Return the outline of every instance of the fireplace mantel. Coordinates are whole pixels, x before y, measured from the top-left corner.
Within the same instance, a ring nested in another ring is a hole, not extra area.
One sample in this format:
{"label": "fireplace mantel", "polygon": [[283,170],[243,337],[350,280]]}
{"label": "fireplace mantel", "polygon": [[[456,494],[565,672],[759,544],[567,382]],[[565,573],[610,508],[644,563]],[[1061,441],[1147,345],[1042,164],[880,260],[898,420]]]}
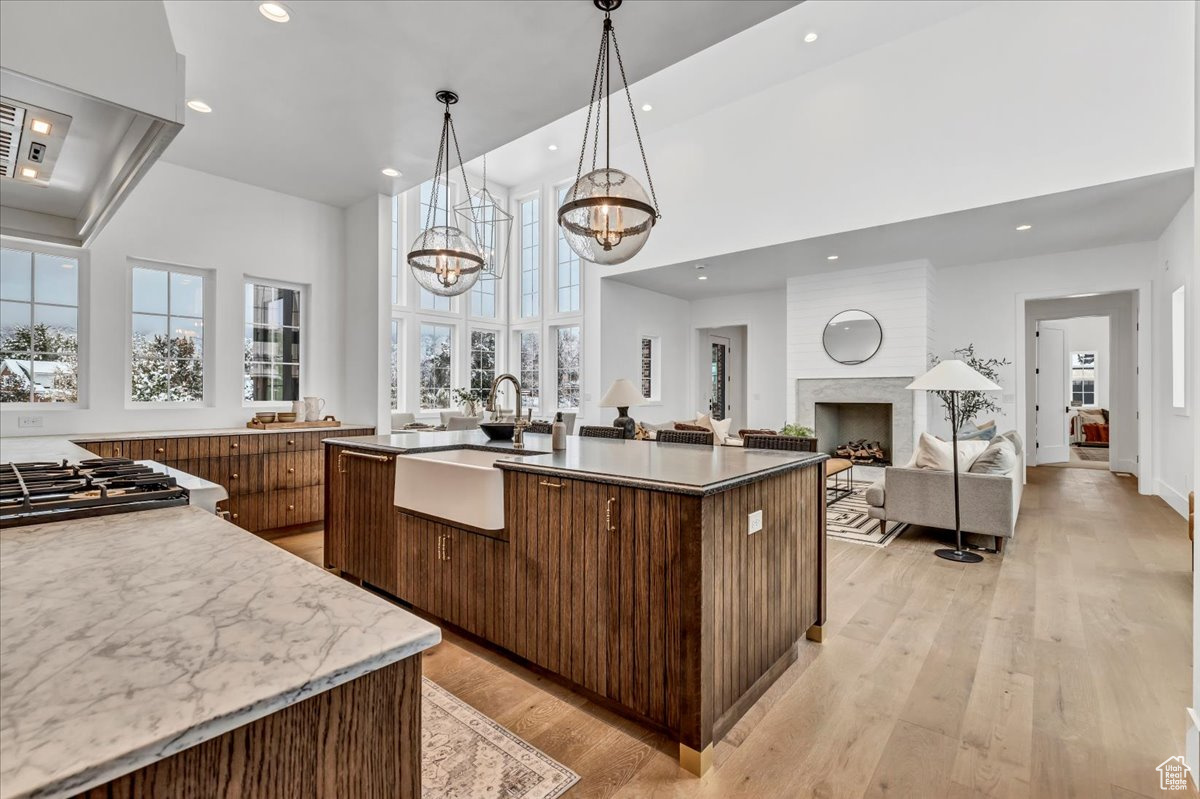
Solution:
{"label": "fireplace mantel", "polygon": [[914,442],[917,435],[915,408],[917,393],[905,388],[913,381],[911,377],[887,378],[818,378],[796,379],[796,424],[815,427],[819,450],[823,451],[839,442],[829,441],[816,424],[817,420],[816,403],[877,403],[890,404],[892,409],[892,462],[901,466],[911,460]]}

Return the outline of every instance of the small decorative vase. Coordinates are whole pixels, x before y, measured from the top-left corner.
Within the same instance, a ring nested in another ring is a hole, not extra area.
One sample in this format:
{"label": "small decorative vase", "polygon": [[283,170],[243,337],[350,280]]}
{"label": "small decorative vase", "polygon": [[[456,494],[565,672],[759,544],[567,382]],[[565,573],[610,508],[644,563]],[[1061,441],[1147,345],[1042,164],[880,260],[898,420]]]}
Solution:
{"label": "small decorative vase", "polygon": [[476,404],[474,400],[469,400],[463,403],[462,409],[464,416],[473,417],[476,415]]}

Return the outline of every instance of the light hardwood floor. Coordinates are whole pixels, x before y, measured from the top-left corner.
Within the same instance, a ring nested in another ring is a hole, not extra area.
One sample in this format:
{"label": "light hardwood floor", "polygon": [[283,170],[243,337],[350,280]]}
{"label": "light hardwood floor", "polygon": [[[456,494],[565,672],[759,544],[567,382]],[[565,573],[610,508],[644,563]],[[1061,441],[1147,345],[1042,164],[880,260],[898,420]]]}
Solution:
{"label": "light hardwood floor", "polygon": [[[917,527],[882,549],[830,540],[830,613],[823,644],[803,642],[799,659],[716,748],[714,770],[700,781],[679,770],[670,743],[453,634],[425,658],[426,675],[582,776],[568,797],[956,797],[1127,797],[1160,795],[1156,765],[1183,750],[1185,708],[1190,704],[1191,602],[1190,547],[1184,521],[1159,499],[1137,495],[1134,480],[1095,470],[1031,468],[1017,534],[1002,556],[986,555],[984,564],[960,566],[931,555],[946,539]],[[308,531],[273,538],[280,545],[319,565],[321,532]]]}

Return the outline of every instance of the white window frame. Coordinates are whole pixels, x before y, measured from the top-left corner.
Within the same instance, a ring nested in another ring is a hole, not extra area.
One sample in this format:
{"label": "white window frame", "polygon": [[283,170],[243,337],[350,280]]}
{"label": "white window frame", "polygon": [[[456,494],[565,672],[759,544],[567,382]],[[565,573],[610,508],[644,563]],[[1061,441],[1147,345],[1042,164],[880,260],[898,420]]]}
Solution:
{"label": "white window frame", "polygon": [[[17,402],[0,404],[5,411],[29,411],[48,412],[82,410],[88,407],[89,372],[88,368],[90,349],[88,332],[90,328],[90,254],[89,250],[4,236],[0,236],[0,246],[5,248],[60,257],[75,258],[78,267],[77,304],[77,401],[73,403],[41,402]],[[33,288],[31,283],[31,305],[34,304]]]}
{"label": "white window frame", "polygon": [[[216,326],[213,322],[216,299],[216,270],[133,257],[127,259],[126,275],[124,400],[126,409],[146,410],[214,407],[215,363],[215,347],[213,342]],[[204,305],[201,318],[204,331],[202,362],[204,372],[203,385],[203,398],[199,401],[137,401],[132,396],[132,378],[133,356],[132,350],[133,276],[135,269],[148,269],[168,273],[168,320],[170,312],[169,298],[170,272],[199,276],[203,281],[202,297]],[[246,324],[243,320],[242,335],[243,339]],[[244,361],[242,367],[242,377],[244,382]],[[304,328],[302,323],[300,332],[303,337]]]}
{"label": "white window frame", "polygon": [[[463,357],[461,349],[463,340],[463,325],[451,318],[423,316],[415,319],[413,334],[414,350],[414,391],[414,415],[436,415],[443,411],[453,410],[453,391],[458,383],[463,361]],[[421,343],[422,327],[426,325],[451,328],[451,357],[449,375],[448,399],[449,405],[439,408],[421,408]]]}
{"label": "white window frame", "polygon": [[244,408],[280,409],[291,409],[291,400],[245,400],[244,395],[245,365],[242,359],[245,343],[245,327],[251,323],[245,317],[245,289],[248,284],[267,286],[288,290],[298,290],[300,298],[300,351],[298,387],[298,399],[308,393],[306,382],[307,376],[306,361],[309,356],[311,336],[309,330],[309,304],[311,291],[309,285],[253,276],[248,274],[243,276],[240,298],[243,305],[242,312],[243,317],[239,337],[241,344],[239,348],[239,375],[238,390]]}
{"label": "white window frame", "polygon": [[[1070,403],[1074,405],[1075,399],[1074,384],[1075,358],[1079,355],[1091,355],[1093,360],[1090,368],[1092,376],[1091,381],[1093,385],[1092,393],[1092,402],[1088,403],[1081,400],[1079,407],[1090,408],[1098,406],[1098,388],[1099,362],[1098,353],[1094,350],[1071,351],[1068,369],[1068,385],[1067,389]],[[1089,367],[1078,367],[1084,369]]]}
{"label": "white window frame", "polygon": [[402,411],[407,405],[407,384],[405,367],[408,361],[406,348],[407,332],[407,318],[393,314],[390,320],[388,332],[389,348],[391,345],[392,327],[396,327],[396,342],[394,355],[389,352],[389,360],[390,368],[395,370],[396,376],[396,396],[394,403],[390,398],[391,382],[389,378],[389,403],[392,411]]}
{"label": "white window frame", "polygon": [[1171,291],[1171,317],[1170,321],[1171,349],[1170,353],[1172,386],[1171,393],[1172,410],[1176,415],[1189,416],[1189,383],[1188,322],[1187,285],[1181,285]]}
{"label": "white window frame", "polygon": [[[661,400],[662,394],[661,337],[656,335],[645,334],[638,336],[638,388],[643,397],[642,406],[657,406],[662,404]],[[641,383],[642,377],[643,357],[642,348],[646,340],[651,341],[650,364],[650,370],[651,392],[650,396],[645,396]]]}
{"label": "white window frame", "polygon": [[[545,306],[546,254],[548,250],[545,239],[544,209],[545,204],[542,192],[539,190],[526,193],[515,199],[514,205],[517,212],[513,227],[516,235],[516,262],[513,271],[515,283],[513,295],[512,319],[524,322],[542,318]],[[525,315],[523,311],[525,293],[523,289],[524,251],[524,231],[523,210],[524,204],[536,200],[538,204],[538,213],[537,217],[538,235],[535,240],[538,248],[535,308],[532,313]]]}
{"label": "white window frame", "polygon": [[495,335],[496,345],[493,380],[506,371],[504,366],[507,362],[505,357],[507,344],[504,325],[498,325],[474,323],[467,327],[466,338],[467,350],[464,362],[464,377],[463,386],[471,387],[472,356],[471,347],[471,340],[473,332],[485,332]]}
{"label": "white window frame", "polygon": [[[555,411],[574,411],[581,414],[585,406],[584,353],[584,326],[581,317],[568,320],[563,320],[547,326],[548,335],[544,336],[540,354],[542,362],[542,375],[546,373],[545,353],[546,349],[545,342],[549,341],[553,343],[552,358],[550,366],[550,373],[553,378],[550,384],[554,393],[553,397]],[[557,346],[559,331],[564,328],[578,328],[579,334],[579,398],[578,405],[574,407],[564,407],[559,404],[559,388],[558,377],[559,373],[558,350]]]}
{"label": "white window frame", "polygon": [[[540,322],[535,322],[511,326],[509,338],[509,372],[517,377],[524,387],[526,381],[522,380],[524,372],[522,368],[520,338],[522,334],[530,333],[537,337],[538,345],[538,357],[537,370],[539,386],[539,393],[537,401],[526,406],[539,413],[543,405],[545,394],[545,386],[544,371],[545,367],[544,350],[545,335]],[[522,398],[523,404],[528,403],[528,394]]]}
{"label": "white window frame", "polygon": [[[553,254],[549,257],[553,262],[548,279],[550,290],[554,297],[553,310],[546,315],[550,318],[569,318],[578,316],[583,313],[584,301],[584,270],[586,261],[571,251],[578,268],[578,284],[573,284],[577,290],[579,303],[577,308],[565,310],[561,308],[559,301],[560,295],[559,273],[560,267],[559,248],[562,232],[557,220],[557,210],[560,204],[559,193],[570,188],[574,182],[573,178],[565,183],[555,185],[551,189],[551,196],[554,201],[554,215],[548,251]],[[567,246],[564,240],[563,246]]]}

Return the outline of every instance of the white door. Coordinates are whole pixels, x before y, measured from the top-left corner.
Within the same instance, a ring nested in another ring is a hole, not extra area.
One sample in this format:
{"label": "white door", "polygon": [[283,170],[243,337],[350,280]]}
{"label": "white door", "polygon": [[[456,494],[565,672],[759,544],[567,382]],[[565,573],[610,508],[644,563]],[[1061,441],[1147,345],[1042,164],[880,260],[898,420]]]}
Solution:
{"label": "white door", "polygon": [[1069,460],[1069,424],[1066,392],[1068,371],[1065,332],[1061,329],[1039,325],[1037,338],[1036,423],[1035,464],[1063,463]]}

